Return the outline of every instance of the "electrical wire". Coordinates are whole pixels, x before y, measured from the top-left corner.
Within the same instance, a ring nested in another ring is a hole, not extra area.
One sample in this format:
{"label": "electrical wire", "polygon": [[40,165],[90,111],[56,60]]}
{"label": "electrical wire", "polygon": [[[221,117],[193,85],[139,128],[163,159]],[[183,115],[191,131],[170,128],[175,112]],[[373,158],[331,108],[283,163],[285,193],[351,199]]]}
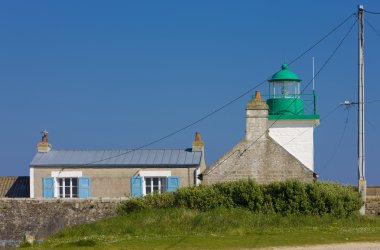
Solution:
{"label": "electrical wire", "polygon": [[[344,36],[340,41],[337,46],[329,56],[318,71],[302,90],[300,94],[302,94],[319,74],[321,73],[328,63],[336,53],[348,36],[352,31],[354,26],[357,22],[357,18],[356,18],[354,23],[351,25],[350,29],[346,32]],[[240,157],[259,140],[264,136],[266,135],[268,130],[280,120],[283,115],[282,113],[271,125],[270,125],[267,131],[262,134],[255,140],[250,144],[240,153]],[[229,155],[222,161],[217,163],[213,168],[213,169],[208,170],[211,172],[215,169],[221,164],[223,163],[239,151],[234,151]],[[290,107],[294,104],[295,100],[293,100],[288,106],[286,109]]]}
{"label": "electrical wire", "polygon": [[343,130],[338,142],[337,146],[336,146],[334,151],[333,153],[323,166],[319,172],[320,173],[322,173],[327,167],[335,157],[337,153],[340,148],[344,138],[349,119],[350,109],[348,108],[346,109],[347,113],[345,121]]}
{"label": "electrical wire", "polygon": [[[168,138],[185,130],[215,114],[234,103],[254,90],[265,83],[267,80],[266,78],[265,80],[256,85],[230,101],[195,121],[179,129],[153,141],[136,148],[127,151],[119,154],[83,164],[81,165],[84,166],[91,165],[107,160],[119,157],[126,154],[139,150],[157,143]],[[304,56],[308,52],[314,48],[320,43],[337,30],[353,16],[356,15],[355,14],[351,14],[346,18],[337,26],[326,35],[319,40],[315,44],[305,51],[303,52],[289,63],[289,65],[295,62]],[[335,53],[347,36],[348,34],[346,35],[339,45],[321,68],[314,77],[315,78]],[[306,87],[310,85],[311,81],[310,82]],[[352,30],[352,26],[350,30]]]}
{"label": "electrical wire", "polygon": [[375,100],[364,102],[365,104],[369,104],[373,103],[380,102],[380,99],[376,99],[378,100]]}
{"label": "electrical wire", "polygon": [[365,12],[371,14],[380,15],[380,12],[369,11],[367,10],[362,10]]}
{"label": "electrical wire", "polygon": [[376,126],[368,119],[368,116],[365,116],[365,119],[366,123],[370,124],[370,127],[372,127],[372,129],[376,131],[376,132],[380,134],[380,132]]}
{"label": "electrical wire", "polygon": [[366,19],[364,19],[365,21],[374,32],[379,36],[380,36],[380,32]]}
{"label": "electrical wire", "polygon": [[[319,119],[321,120],[319,121],[326,121],[328,117],[337,111],[341,106],[342,105],[339,105],[337,106],[325,115]],[[304,130],[300,133],[287,142],[283,144],[280,145],[283,146],[287,145],[293,141],[297,138],[305,133],[311,129],[313,129],[313,127],[309,127],[309,128]]]}
{"label": "electrical wire", "polygon": [[[345,40],[351,32],[353,28],[357,21],[357,18],[348,31],[344,36],[337,46],[330,55],[319,70],[317,72],[315,75],[307,84],[303,89],[300,94],[301,94],[309,87],[312,82],[321,72],[336,53],[337,51],[341,46]],[[253,140],[252,144],[247,147],[241,154],[241,155],[245,152],[253,145],[263,136],[267,133],[263,133],[261,136],[254,141]],[[275,125],[281,118],[284,115],[282,114],[269,126],[268,130],[269,129]],[[295,98],[288,106],[286,109],[287,109],[293,105],[295,101]]]}
{"label": "electrical wire", "polygon": [[329,32],[323,37],[314,44],[308,49],[295,58],[287,64],[289,65],[293,64],[296,61],[302,57],[314,48],[320,43],[327,38],[338,29],[343,25],[352,17],[356,15],[356,13],[352,13],[339,24]]}

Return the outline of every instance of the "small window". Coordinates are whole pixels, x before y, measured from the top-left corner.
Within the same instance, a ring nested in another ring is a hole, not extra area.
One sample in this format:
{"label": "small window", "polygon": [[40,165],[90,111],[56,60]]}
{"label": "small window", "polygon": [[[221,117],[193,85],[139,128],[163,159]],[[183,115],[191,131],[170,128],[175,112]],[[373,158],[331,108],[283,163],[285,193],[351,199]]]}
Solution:
{"label": "small window", "polygon": [[57,178],[58,188],[58,197],[63,198],[74,198],[78,197],[78,178]]}
{"label": "small window", "polygon": [[167,177],[145,177],[145,192],[146,194],[157,193],[163,193],[167,191]]}

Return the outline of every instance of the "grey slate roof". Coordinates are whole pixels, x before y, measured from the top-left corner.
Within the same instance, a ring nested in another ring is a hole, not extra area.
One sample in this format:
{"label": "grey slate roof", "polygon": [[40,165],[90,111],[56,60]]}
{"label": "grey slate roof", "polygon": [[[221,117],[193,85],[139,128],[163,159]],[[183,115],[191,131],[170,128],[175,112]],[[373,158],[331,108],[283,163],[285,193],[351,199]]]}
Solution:
{"label": "grey slate roof", "polygon": [[137,150],[52,150],[46,153],[37,153],[30,164],[30,166],[84,166],[82,167],[101,166],[109,167],[112,166],[144,166],[155,167],[164,166],[192,166],[200,164],[202,153],[200,152],[192,152],[191,150],[175,149],[139,149]]}

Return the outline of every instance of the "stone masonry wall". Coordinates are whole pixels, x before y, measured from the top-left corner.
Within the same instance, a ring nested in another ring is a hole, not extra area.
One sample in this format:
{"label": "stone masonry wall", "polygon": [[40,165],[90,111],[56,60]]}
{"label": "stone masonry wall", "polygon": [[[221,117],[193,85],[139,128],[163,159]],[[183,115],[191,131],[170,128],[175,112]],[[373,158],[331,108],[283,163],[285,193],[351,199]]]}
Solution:
{"label": "stone masonry wall", "polygon": [[289,179],[298,179],[307,182],[312,182],[314,179],[312,171],[307,168],[298,160],[268,136],[260,141],[257,141],[252,147],[252,142],[243,140],[239,143],[209,167],[203,174],[203,184],[211,184],[224,181],[230,181],[250,178],[255,180],[259,183],[268,183],[276,181],[283,181]]}
{"label": "stone masonry wall", "polygon": [[5,199],[0,199],[0,249],[7,249],[19,245],[26,234],[34,236],[36,240],[41,240],[65,227],[86,223],[93,222],[103,218],[114,216],[116,215],[116,206],[123,200],[119,199],[109,199],[105,200],[95,199],[45,199]]}

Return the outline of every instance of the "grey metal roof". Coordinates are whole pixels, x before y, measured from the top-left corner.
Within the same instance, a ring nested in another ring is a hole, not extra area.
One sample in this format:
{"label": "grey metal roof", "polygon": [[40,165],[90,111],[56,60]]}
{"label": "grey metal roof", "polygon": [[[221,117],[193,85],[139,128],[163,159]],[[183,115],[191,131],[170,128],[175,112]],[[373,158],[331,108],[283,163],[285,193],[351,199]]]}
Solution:
{"label": "grey metal roof", "polygon": [[180,149],[143,149],[135,150],[130,150],[54,150],[44,153],[37,153],[30,164],[32,166],[114,166],[148,166],[152,167],[157,166],[184,166],[199,165],[202,157],[202,152],[196,152]]}

